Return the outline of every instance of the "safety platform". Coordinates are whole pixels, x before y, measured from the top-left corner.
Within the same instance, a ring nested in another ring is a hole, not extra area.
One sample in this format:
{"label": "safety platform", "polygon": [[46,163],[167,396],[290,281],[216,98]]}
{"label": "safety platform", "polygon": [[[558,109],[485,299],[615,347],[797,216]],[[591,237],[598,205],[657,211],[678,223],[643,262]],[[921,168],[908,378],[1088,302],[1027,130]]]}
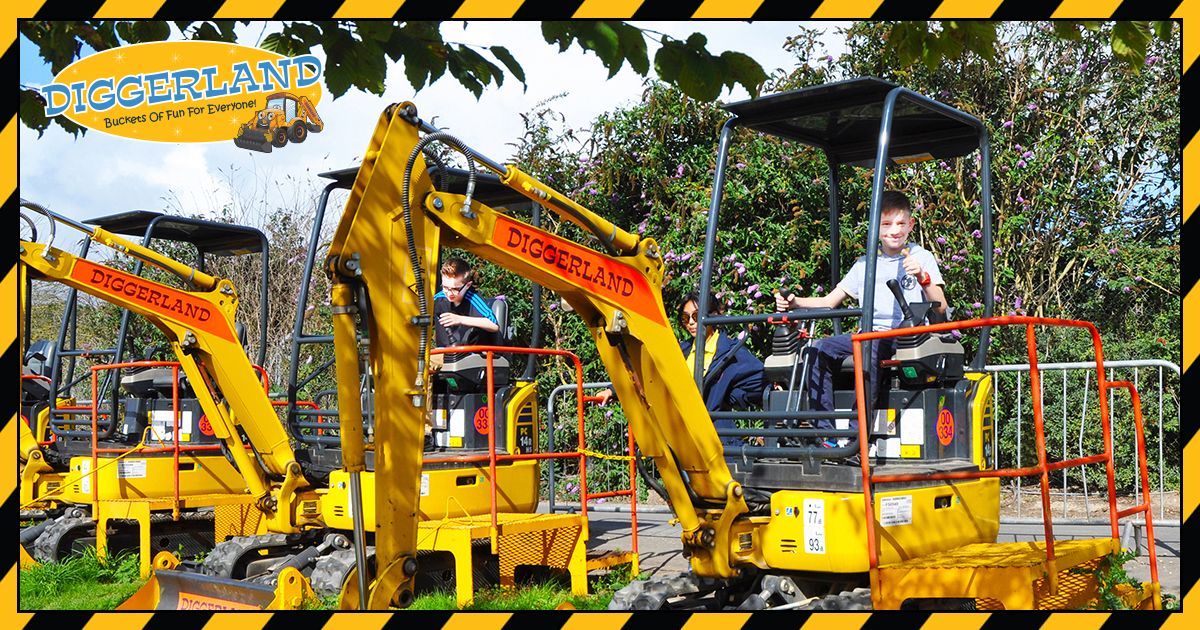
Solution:
{"label": "safety platform", "polygon": [[[570,577],[572,594],[587,595],[587,577],[586,554],[587,527],[586,518],[579,514],[538,514],[496,513],[496,547],[498,551],[501,586],[515,585],[515,569],[520,566],[543,566],[566,571]],[[419,523],[418,549],[424,551],[445,551],[453,554],[455,565],[455,587],[457,604],[460,608],[472,604],[474,595],[472,543],[477,540],[490,540],[492,534],[491,519],[485,515],[474,518],[453,518]]]}
{"label": "safety platform", "polygon": [[[879,590],[876,608],[898,610],[903,602],[911,598],[975,598],[977,609],[1040,610],[1084,609],[1097,598],[1098,588],[1095,572],[1109,554],[1121,551],[1118,539],[1055,540],[1053,565],[1048,562],[1045,542],[1024,542],[997,544],[981,543],[968,545],[944,552],[879,567]],[[1148,583],[1141,592],[1122,593],[1131,607],[1138,607],[1142,599],[1152,595],[1145,587],[1155,588]]]}
{"label": "safety platform", "polygon": [[96,523],[97,552],[100,557],[104,557],[107,547],[107,528],[109,520],[136,520],[139,526],[139,558],[140,576],[145,579],[151,575],[151,561],[154,554],[151,542],[151,519],[172,518],[177,509],[192,512],[201,508],[213,508],[214,541],[221,541],[229,537],[255,534],[259,529],[262,513],[255,505],[255,498],[247,494],[212,494],[203,495],[180,496],[178,500],[171,497],[124,499],[104,499],[97,502],[93,512]]}

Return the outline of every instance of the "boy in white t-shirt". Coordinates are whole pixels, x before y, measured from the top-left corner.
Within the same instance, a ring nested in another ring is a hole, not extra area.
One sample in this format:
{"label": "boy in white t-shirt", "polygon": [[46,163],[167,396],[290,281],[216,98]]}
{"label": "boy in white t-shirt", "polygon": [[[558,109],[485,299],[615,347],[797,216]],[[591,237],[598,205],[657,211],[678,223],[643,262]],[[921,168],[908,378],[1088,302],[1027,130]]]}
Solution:
{"label": "boy in white t-shirt", "polygon": [[[879,233],[880,249],[876,258],[873,331],[894,329],[903,319],[898,302],[886,285],[888,279],[897,279],[908,302],[935,301],[939,303],[935,311],[944,315],[946,308],[944,282],[934,255],[918,245],[908,243],[908,238],[915,224],[909,199],[900,191],[887,191],[882,195]],[[839,369],[844,359],[853,353],[849,333],[814,341],[808,380],[810,410],[833,411],[833,376]],[[838,285],[827,296],[806,298],[776,294],[776,307],[781,310],[796,308],[838,308],[848,297],[860,301],[864,292],[866,256],[858,258]],[[878,362],[894,355],[894,338],[878,341],[875,350],[875,359],[867,371],[866,392],[867,400],[873,400],[875,383],[878,376]],[[817,428],[834,428],[831,420],[817,420]]]}

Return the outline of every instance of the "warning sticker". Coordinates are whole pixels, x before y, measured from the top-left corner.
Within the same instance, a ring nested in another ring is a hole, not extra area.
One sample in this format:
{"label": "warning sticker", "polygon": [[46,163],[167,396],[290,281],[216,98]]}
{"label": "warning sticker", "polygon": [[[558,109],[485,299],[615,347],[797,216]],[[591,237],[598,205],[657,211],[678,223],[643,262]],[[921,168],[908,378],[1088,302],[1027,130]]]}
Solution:
{"label": "warning sticker", "polygon": [[912,496],[908,495],[883,497],[880,501],[880,522],[882,526],[887,527],[912,524]]}
{"label": "warning sticker", "polygon": [[147,460],[121,460],[117,462],[117,474],[118,478],[145,478],[147,475]]}
{"label": "warning sticker", "polygon": [[421,474],[420,491],[420,496],[424,497],[429,496],[430,492],[430,480],[428,474]]}
{"label": "warning sticker", "polygon": [[804,499],[804,514],[803,528],[805,541],[804,548],[806,553],[813,554],[825,554],[824,511],[824,501],[820,499]]}
{"label": "warning sticker", "polygon": [[[173,441],[175,411],[169,410],[151,410],[152,435],[154,439],[161,441]],[[179,442],[191,442],[192,420],[192,411],[180,411],[179,416]]]}

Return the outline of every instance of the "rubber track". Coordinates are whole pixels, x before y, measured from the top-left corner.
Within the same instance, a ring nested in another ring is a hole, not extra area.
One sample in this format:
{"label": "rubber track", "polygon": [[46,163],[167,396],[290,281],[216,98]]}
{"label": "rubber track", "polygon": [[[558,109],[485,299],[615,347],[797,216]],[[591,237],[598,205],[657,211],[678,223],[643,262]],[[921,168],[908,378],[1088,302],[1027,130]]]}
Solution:
{"label": "rubber track", "polygon": [[61,548],[63,541],[68,535],[79,530],[87,531],[95,526],[94,521],[90,518],[67,517],[56,521],[48,526],[34,542],[34,558],[40,562],[57,562],[65,558],[70,553],[70,545],[65,549]]}
{"label": "rubber track", "polygon": [[[675,575],[635,581],[615,593],[609,605],[609,610],[659,610],[671,608],[696,608],[695,602],[715,591],[724,582],[720,580],[697,578],[688,572]],[[843,591],[839,594],[826,596],[794,609],[799,610],[833,610],[866,611],[873,610],[869,588],[859,588],[852,591]],[[669,603],[672,598],[683,597],[686,601]],[[725,610],[736,610],[736,603],[732,606],[725,606]]]}
{"label": "rubber track", "polygon": [[238,579],[245,577],[232,575],[239,562],[246,554],[276,547],[292,547],[285,534],[266,534],[231,538],[217,544],[210,553],[206,556],[202,566],[202,573],[223,578]]}

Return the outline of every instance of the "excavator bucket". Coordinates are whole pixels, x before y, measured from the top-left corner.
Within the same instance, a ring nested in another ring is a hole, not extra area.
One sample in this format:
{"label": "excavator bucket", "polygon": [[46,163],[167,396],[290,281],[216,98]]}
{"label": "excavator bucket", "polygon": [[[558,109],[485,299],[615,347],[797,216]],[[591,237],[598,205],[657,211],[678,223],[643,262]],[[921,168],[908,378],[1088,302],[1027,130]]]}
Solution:
{"label": "excavator bucket", "polygon": [[274,587],[267,585],[172,570],[158,570],[146,584],[127,600],[118,606],[116,610],[295,610],[301,608],[305,602],[318,600],[306,578],[295,568],[286,568],[280,574]]}
{"label": "excavator bucket", "polygon": [[234,139],[235,145],[240,148],[268,153],[272,152],[272,144],[264,132],[247,124],[241,127],[238,134]]}

